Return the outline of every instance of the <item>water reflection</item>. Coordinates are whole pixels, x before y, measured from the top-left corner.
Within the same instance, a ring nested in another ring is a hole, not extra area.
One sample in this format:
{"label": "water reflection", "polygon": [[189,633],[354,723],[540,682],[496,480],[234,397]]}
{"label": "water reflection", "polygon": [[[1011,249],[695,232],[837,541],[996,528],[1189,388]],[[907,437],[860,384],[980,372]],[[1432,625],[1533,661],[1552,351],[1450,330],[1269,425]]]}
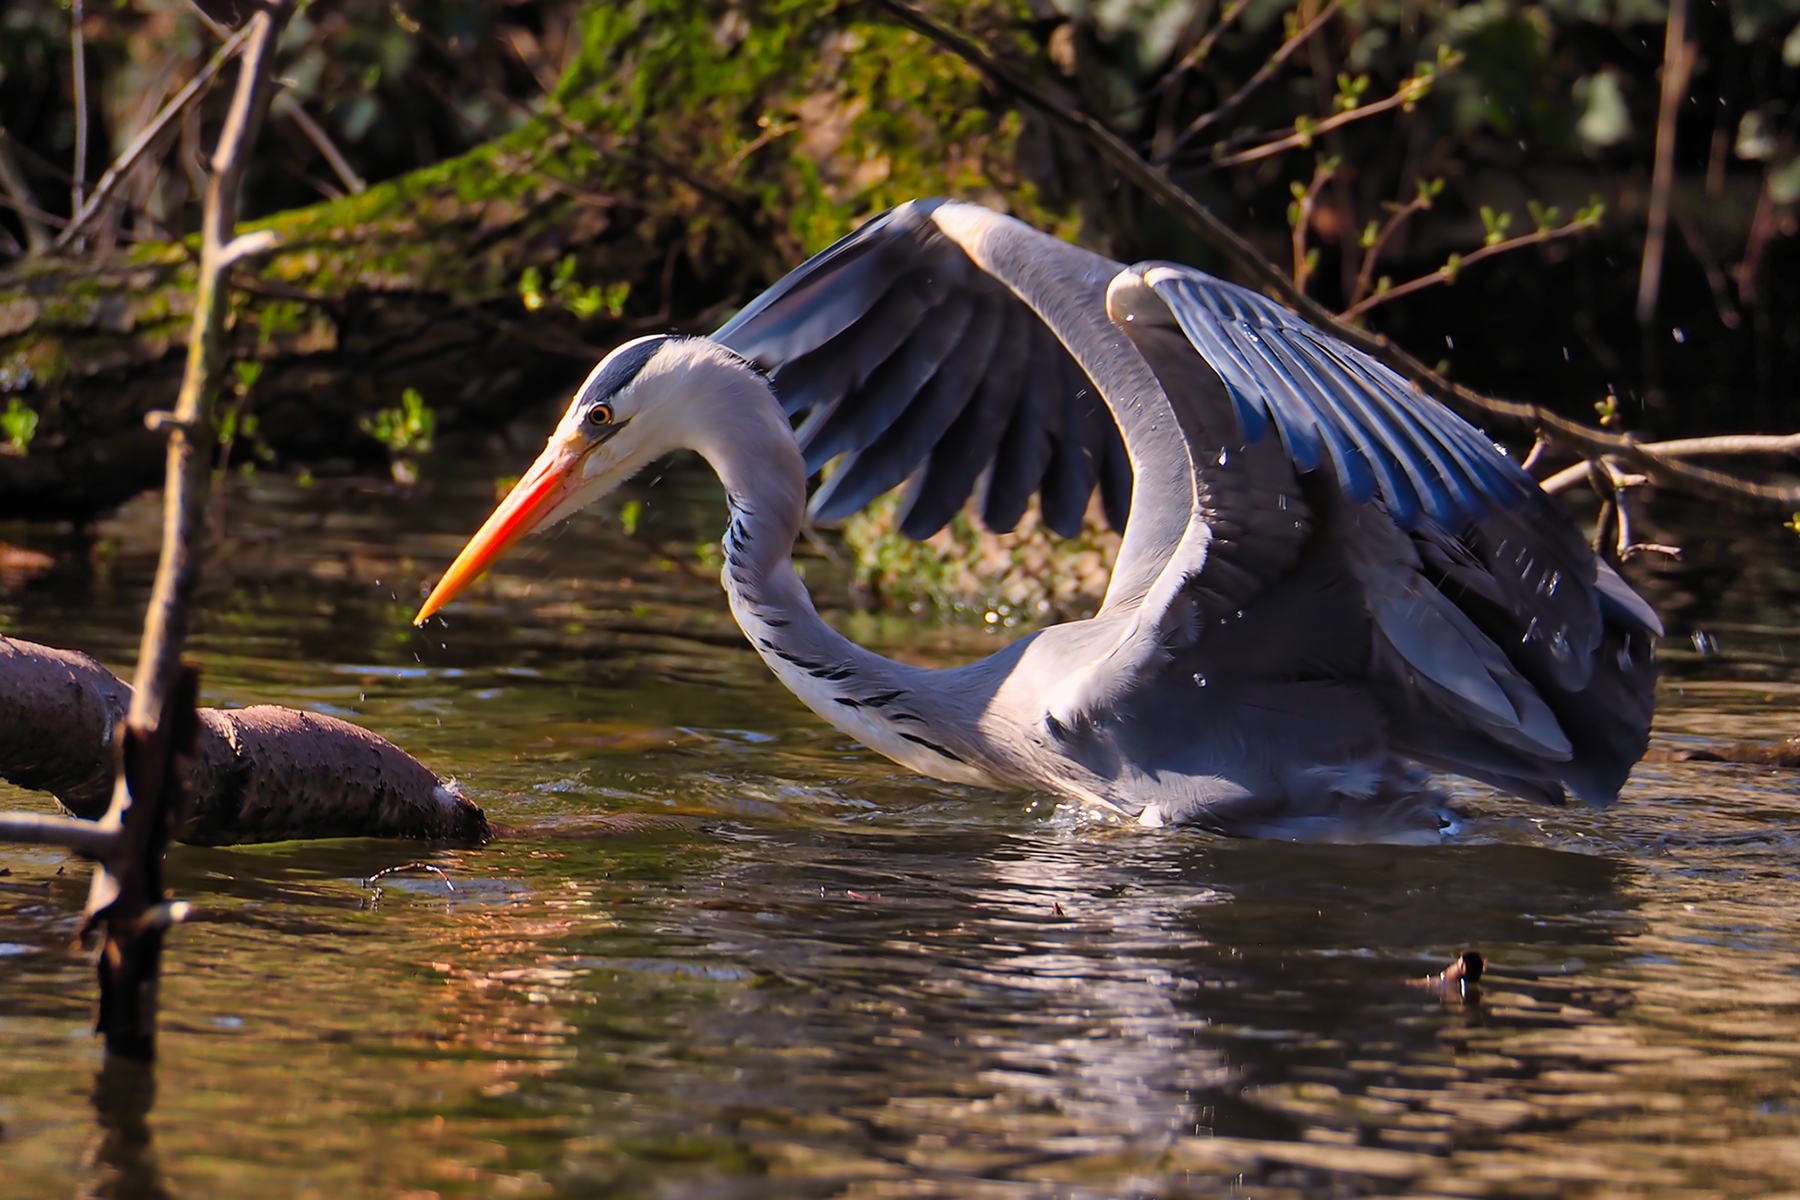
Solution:
{"label": "water reflection", "polygon": [[87,1178],[79,1194],[97,1200],[166,1200],[170,1195],[163,1182],[153,1145],[148,1118],[154,1104],[156,1088],[154,1066],[110,1057],[96,1074],[91,1096],[99,1135],[84,1165]]}
{"label": "water reflection", "polygon": [[[0,886],[0,1174],[6,1195],[859,1197],[1341,1196],[1763,1195],[1800,1176],[1800,842],[1789,774],[1750,767],[1648,764],[1612,812],[1543,811],[1465,789],[1475,820],[1460,844],[1434,848],[1286,846],[1114,829],[1031,802],[912,779],[816,725],[736,642],[711,584],[657,565],[713,529],[707,495],[657,490],[638,540],[592,522],[504,573],[427,640],[409,630],[410,587],[454,552],[490,497],[474,484],[427,500],[371,494],[356,511],[273,485],[234,503],[228,574],[213,575],[201,641],[212,703],[276,700],[345,712],[456,773],[514,836],[478,852],[351,841],[175,852],[168,877],[199,912],[171,944],[155,1115],[148,1088],[96,1080],[88,965],[66,949],[86,876],[50,853],[7,851]],[[0,599],[0,628],[128,660],[154,540],[154,511],[132,511],[101,535],[118,549],[58,582],[40,573]],[[1797,683],[1709,666],[1679,667],[1665,696],[1658,738],[1785,736]],[[857,633],[942,660],[987,649],[984,630],[864,621]],[[1493,962],[1478,1004],[1461,1005],[1414,984],[1474,944]],[[416,859],[449,876],[419,872],[366,879]]]}

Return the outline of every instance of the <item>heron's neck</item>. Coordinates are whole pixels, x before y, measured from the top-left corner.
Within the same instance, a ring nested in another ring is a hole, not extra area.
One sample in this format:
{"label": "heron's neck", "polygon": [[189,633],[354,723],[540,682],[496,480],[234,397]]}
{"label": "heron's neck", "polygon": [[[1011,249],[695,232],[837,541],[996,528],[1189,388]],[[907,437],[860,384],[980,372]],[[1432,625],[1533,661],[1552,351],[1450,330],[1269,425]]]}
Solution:
{"label": "heron's neck", "polygon": [[889,757],[931,776],[963,782],[989,782],[976,760],[974,723],[969,714],[940,712],[931,689],[919,687],[932,672],[896,662],[858,646],[829,626],[818,614],[790,558],[805,504],[805,467],[787,420],[766,384],[745,370],[693,441],[693,447],[714,467],[727,493],[732,515],[723,542],[725,562],[722,579],[735,618],[763,659],[788,688],[824,719]]}

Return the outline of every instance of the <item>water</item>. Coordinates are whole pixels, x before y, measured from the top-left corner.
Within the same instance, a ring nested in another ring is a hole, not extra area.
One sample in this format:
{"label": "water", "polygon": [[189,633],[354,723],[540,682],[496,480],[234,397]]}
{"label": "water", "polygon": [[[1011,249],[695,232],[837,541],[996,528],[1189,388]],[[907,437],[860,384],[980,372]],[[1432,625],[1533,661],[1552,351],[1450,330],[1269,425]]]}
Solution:
{"label": "water", "polygon": [[[208,703],[284,702],[360,720],[458,779],[498,822],[538,830],[476,851],[356,840],[172,852],[169,884],[198,914],[171,937],[163,994],[162,1058],[152,1079],[100,1070],[87,959],[68,950],[87,875],[59,853],[0,848],[0,1195],[8,1197],[839,1196],[1752,1196],[1792,1190],[1800,1172],[1800,889],[1793,773],[1722,764],[1647,763],[1612,811],[1547,811],[1460,787],[1477,820],[1447,847],[1307,847],[1109,828],[1028,796],[998,796],[912,778],[818,725],[743,648],[693,550],[723,526],[712,488],[683,473],[633,494],[649,504],[637,537],[597,520],[532,545],[424,636],[406,624],[419,594],[492,502],[487,481],[444,482],[428,495],[270,481],[233,488],[226,555],[208,580],[199,650]],[[1684,568],[1659,567],[1658,601],[1677,615],[1657,742],[1789,735],[1796,682],[1784,665],[1791,534],[1706,533]],[[149,570],[154,509],[135,505],[83,549],[42,531],[6,531],[62,558],[51,571],[3,581],[0,629],[130,663]],[[953,661],[997,644],[985,626],[835,614],[860,638],[921,661]],[[1493,962],[1476,1003],[1416,985],[1473,945]],[[376,871],[421,859],[444,872],[408,871],[365,884]],[[0,787],[0,805],[42,804]]]}

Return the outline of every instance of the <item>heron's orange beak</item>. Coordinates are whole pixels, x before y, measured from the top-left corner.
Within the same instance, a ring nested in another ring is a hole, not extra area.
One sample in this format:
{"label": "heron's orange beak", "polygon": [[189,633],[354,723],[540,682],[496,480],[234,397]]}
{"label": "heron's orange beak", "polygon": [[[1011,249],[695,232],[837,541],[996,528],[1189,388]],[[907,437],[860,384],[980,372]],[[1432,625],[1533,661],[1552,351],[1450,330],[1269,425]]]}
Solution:
{"label": "heron's orange beak", "polygon": [[586,448],[558,440],[549,445],[465,546],[423,604],[413,623],[419,625],[458,595],[527,534],[534,530],[566,498],[579,477],[579,470]]}

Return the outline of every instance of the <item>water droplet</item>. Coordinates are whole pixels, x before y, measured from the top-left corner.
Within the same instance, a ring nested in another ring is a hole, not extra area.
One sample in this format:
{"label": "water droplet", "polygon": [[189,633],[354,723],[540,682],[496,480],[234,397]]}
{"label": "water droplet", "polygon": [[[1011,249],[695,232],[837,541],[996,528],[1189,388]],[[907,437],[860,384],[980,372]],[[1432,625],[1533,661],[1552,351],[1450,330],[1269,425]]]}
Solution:
{"label": "water droplet", "polygon": [[1565,661],[1573,657],[1573,652],[1565,632],[1559,629],[1552,635],[1551,642],[1552,653],[1557,658]]}
{"label": "water droplet", "polygon": [[1217,465],[1223,467],[1229,464],[1229,453],[1227,448],[1221,448],[1217,458]]}
{"label": "water droplet", "polygon": [[1697,630],[1692,635],[1692,643],[1696,652],[1702,655],[1711,655],[1717,652],[1718,646],[1716,639],[1706,632]]}
{"label": "water droplet", "polygon": [[1208,682],[1205,676],[1200,673],[1195,673],[1193,676],[1194,681],[1198,687],[1204,688],[1208,686]]}
{"label": "water droplet", "polygon": [[1562,350],[1565,361],[1571,361],[1571,357],[1569,347],[1565,345]]}
{"label": "water droplet", "polygon": [[1679,344],[1685,343],[1685,333],[1682,328],[1677,327],[1672,330],[1674,341]]}
{"label": "water droplet", "polygon": [[999,613],[990,610],[985,613],[984,618],[985,622],[990,625],[996,624],[1000,619]]}
{"label": "water droplet", "polygon": [[1539,618],[1533,617],[1529,623],[1521,639],[1521,644],[1527,643],[1538,634]]}
{"label": "water droplet", "polygon": [[1454,349],[1454,341],[1452,336],[1447,334],[1445,337],[1446,346],[1451,349]]}

